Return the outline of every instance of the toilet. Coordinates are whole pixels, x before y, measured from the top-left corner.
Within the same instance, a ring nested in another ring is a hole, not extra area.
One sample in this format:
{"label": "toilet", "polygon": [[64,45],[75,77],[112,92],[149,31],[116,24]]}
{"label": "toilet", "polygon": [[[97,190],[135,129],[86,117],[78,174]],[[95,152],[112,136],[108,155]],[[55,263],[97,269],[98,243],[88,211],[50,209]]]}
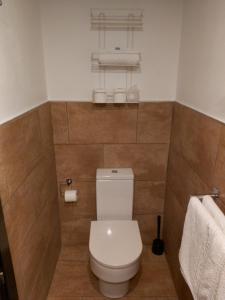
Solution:
{"label": "toilet", "polygon": [[138,222],[132,219],[133,207],[134,175],[132,169],[127,168],[121,169],[97,169],[96,182],[97,221],[92,221],[91,225],[89,242],[90,262],[91,271],[99,278],[99,288],[101,293],[105,296],[111,298],[120,298],[127,294],[129,287],[129,280],[136,275],[139,269],[142,250],[142,242]]}

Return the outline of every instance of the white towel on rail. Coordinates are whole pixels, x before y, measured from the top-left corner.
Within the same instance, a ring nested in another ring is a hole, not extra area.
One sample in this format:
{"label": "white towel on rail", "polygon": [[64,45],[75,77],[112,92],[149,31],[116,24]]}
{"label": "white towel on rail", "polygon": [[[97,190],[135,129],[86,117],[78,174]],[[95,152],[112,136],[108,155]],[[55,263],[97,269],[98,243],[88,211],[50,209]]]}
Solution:
{"label": "white towel on rail", "polygon": [[[202,202],[203,204],[206,208],[209,213],[214,219],[214,220],[216,223],[221,229],[224,234],[225,234],[225,216],[224,214],[216,204],[214,200],[213,200],[211,196],[206,195],[206,196],[203,197],[203,201]],[[218,293],[216,297],[219,299],[221,299],[225,298],[225,267],[224,269],[221,276],[218,287]]]}
{"label": "white towel on rail", "polygon": [[224,234],[225,234],[225,217],[224,213],[223,213],[215,202],[212,198],[213,197],[206,195],[208,196],[204,196],[203,199],[202,203],[205,207],[209,213],[214,219],[214,220],[216,223],[221,229]]}
{"label": "white towel on rail", "polygon": [[224,235],[213,219],[197,197],[191,197],[189,203],[184,226],[181,246],[179,254],[179,259],[181,267],[181,271],[185,279],[191,290],[193,296],[195,300],[224,300],[225,298],[224,290],[225,280],[223,277],[225,273],[225,239]]}

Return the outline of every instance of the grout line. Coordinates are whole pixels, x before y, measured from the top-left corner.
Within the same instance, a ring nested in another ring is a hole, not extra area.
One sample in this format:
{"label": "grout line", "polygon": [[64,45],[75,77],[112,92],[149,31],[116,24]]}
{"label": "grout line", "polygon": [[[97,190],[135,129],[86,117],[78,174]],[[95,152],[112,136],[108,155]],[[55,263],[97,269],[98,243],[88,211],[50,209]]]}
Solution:
{"label": "grout line", "polygon": [[165,206],[167,193],[168,185],[168,180],[169,176],[168,175],[169,169],[169,165],[170,157],[172,152],[172,148],[173,130],[174,125],[175,107],[176,103],[173,103],[172,106],[171,118],[170,127],[170,135],[168,147],[168,151],[167,160],[166,169],[165,184],[164,197],[163,208],[163,212],[165,212]]}
{"label": "grout line", "polygon": [[139,111],[140,107],[138,104],[137,110],[136,125],[136,144],[140,144],[138,142],[138,133],[139,125],[138,127],[139,123]]}
{"label": "grout line", "polygon": [[26,176],[22,179],[21,179],[20,183],[17,188],[12,192],[14,193],[9,193],[9,200],[8,200],[9,202],[13,200],[11,199],[21,187],[27,180],[33,172],[38,166],[38,165],[42,163],[45,159],[44,155],[42,153],[42,155],[38,157],[36,162],[31,169],[27,172]]}
{"label": "grout line", "polygon": [[122,143],[124,142],[112,143],[103,142],[99,143],[71,143],[67,144],[63,143],[55,143],[54,146],[90,146],[105,145],[109,145],[113,146],[120,145],[118,146],[135,145],[164,145],[168,145],[171,143],[167,142],[155,142],[149,143],[151,142],[142,143],[144,142],[140,143],[133,142],[131,143]]}
{"label": "grout line", "polygon": [[103,168],[105,168],[105,144],[103,144]]}
{"label": "grout line", "polygon": [[215,182],[216,172],[216,168],[219,155],[219,151],[221,143],[222,137],[222,132],[223,126],[224,125],[220,124],[220,130],[219,128],[220,133],[219,134],[219,138],[217,146],[217,152],[216,150],[215,160],[213,168],[212,183],[213,186]]}
{"label": "grout line", "polygon": [[[146,182],[152,184],[164,184],[167,182],[164,180],[157,180],[145,179],[141,179],[135,178],[135,182]],[[79,178],[75,181],[79,183],[86,182],[94,182],[96,181],[96,177],[91,177],[93,178],[81,178],[81,179]],[[61,183],[65,181],[62,179],[58,179],[58,184],[60,184]]]}
{"label": "grout line", "polygon": [[181,159],[185,161],[185,163],[198,178],[201,183],[208,188],[209,188],[209,192],[210,192],[210,188],[209,183],[206,183],[196,170],[194,168],[191,164],[184,156],[184,155],[175,149],[171,150],[173,151],[179,156],[180,156]]}
{"label": "grout line", "polygon": [[66,107],[66,111],[67,125],[67,144],[70,144],[70,130],[69,121],[68,106],[68,102],[65,103]]}

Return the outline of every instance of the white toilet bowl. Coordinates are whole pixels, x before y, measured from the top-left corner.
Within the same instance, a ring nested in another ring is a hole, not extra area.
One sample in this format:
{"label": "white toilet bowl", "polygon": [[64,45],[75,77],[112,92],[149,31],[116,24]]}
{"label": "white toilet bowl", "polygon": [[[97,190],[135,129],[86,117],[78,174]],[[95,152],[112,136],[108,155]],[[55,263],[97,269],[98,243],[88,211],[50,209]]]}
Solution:
{"label": "white toilet bowl", "polygon": [[99,287],[102,294],[110,298],[119,298],[127,294],[129,287],[129,280],[137,274],[140,264],[140,258],[142,251],[142,243],[139,229],[137,221],[123,220],[104,221],[91,221],[91,227],[89,244],[90,258],[90,263],[92,271],[99,279]]}

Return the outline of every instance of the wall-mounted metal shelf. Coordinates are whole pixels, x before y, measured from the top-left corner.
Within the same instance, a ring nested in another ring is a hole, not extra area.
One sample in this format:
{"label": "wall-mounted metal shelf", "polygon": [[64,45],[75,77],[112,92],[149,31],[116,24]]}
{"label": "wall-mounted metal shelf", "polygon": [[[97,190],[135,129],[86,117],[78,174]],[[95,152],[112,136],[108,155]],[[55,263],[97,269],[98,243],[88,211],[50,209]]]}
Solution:
{"label": "wall-mounted metal shelf", "polygon": [[106,30],[109,29],[114,30],[118,29],[125,30],[129,29],[136,30],[142,30],[143,28],[143,11],[140,9],[91,9],[91,25],[92,29],[100,30],[98,29],[103,28]]}
{"label": "wall-mounted metal shelf", "polygon": [[[137,86],[133,84],[133,73],[141,73],[141,53],[134,48],[134,32],[143,30],[143,9],[99,9],[93,8],[90,13],[91,29],[98,31],[98,50],[92,53],[91,56],[92,72],[98,73],[98,87],[93,90],[93,101],[96,103],[138,103],[140,96],[140,92]],[[114,77],[110,75],[117,76],[117,73],[124,73],[125,80],[116,83],[113,92],[108,89],[109,85],[105,82]],[[111,49],[106,45],[109,40],[106,35],[114,35],[111,31],[117,31],[121,40],[121,32],[123,35],[123,42],[119,41],[115,41],[115,43]],[[126,45],[123,44],[124,40],[126,41]],[[120,91],[124,89],[124,93]],[[121,82],[123,83],[121,87]]]}

